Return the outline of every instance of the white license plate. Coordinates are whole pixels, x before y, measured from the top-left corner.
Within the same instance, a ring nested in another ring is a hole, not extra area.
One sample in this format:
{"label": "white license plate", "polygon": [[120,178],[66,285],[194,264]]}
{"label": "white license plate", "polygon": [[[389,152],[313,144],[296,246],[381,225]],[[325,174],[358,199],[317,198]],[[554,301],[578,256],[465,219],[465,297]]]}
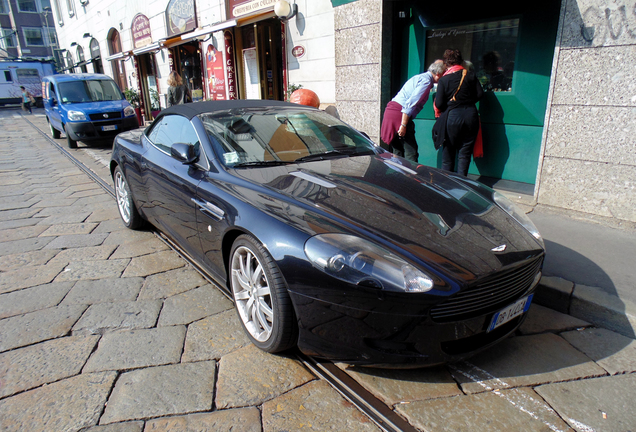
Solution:
{"label": "white license plate", "polygon": [[523,298],[501,310],[494,315],[488,328],[487,333],[502,325],[508,322],[514,318],[524,313],[529,309],[533,295],[526,296],[528,297]]}
{"label": "white license plate", "polygon": [[102,126],[102,130],[105,131],[110,131],[118,129],[116,125],[108,125],[106,126]]}

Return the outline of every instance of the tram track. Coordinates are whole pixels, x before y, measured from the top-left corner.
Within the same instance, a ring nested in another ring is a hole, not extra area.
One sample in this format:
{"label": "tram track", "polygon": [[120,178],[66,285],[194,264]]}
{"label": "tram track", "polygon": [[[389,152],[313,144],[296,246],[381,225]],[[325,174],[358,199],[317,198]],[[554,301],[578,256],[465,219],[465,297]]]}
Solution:
{"label": "tram track", "polygon": [[[295,355],[296,359],[321,380],[325,381],[341,395],[361,411],[382,430],[388,432],[414,432],[418,431],[383,402],[372,394],[345,372],[332,362],[319,359],[305,355],[297,351]],[[92,180],[114,199],[116,199],[115,189],[111,185],[79,159],[70,151],[51,138],[46,132],[42,130],[25,116],[20,113],[23,119],[46,140],[66,157]],[[224,290],[219,287],[217,282],[188,254],[169,238],[149,224],[152,233],[189,264],[208,282],[233,302],[233,298]]]}

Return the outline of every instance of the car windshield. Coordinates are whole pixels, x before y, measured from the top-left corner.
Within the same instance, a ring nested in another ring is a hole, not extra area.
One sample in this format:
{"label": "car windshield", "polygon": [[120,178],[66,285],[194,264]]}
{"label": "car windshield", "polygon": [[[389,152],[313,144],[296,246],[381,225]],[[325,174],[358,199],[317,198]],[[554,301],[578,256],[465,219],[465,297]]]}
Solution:
{"label": "car windshield", "polygon": [[114,81],[110,80],[77,80],[79,81],[63,82],[59,84],[59,91],[63,104],[90,102],[121,100],[122,95]]}
{"label": "car windshield", "polygon": [[203,114],[199,116],[202,121],[220,159],[228,167],[243,167],[286,164],[290,163],[374,154],[376,150],[375,145],[367,138],[347,125],[325,112],[296,109],[242,109],[215,113]]}

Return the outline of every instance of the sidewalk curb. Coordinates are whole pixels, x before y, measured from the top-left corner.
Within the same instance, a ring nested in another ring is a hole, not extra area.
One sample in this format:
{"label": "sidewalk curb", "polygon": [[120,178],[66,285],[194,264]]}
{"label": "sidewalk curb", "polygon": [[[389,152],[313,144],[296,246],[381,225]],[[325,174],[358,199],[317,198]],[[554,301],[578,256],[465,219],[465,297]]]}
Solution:
{"label": "sidewalk curb", "polygon": [[578,285],[559,277],[551,277],[543,276],[541,280],[535,296],[536,303],[586,321],[597,326],[611,330],[631,338],[636,334],[636,305],[615,295],[610,294],[600,288],[582,285]]}

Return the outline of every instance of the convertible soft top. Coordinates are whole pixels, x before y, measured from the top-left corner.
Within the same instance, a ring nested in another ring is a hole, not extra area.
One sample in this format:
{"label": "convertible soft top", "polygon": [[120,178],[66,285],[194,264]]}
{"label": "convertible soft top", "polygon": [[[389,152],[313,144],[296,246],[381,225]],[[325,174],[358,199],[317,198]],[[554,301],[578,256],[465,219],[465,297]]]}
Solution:
{"label": "convertible soft top", "polygon": [[191,103],[178,105],[174,105],[162,111],[161,115],[170,114],[178,114],[187,117],[189,120],[199,114],[218,111],[225,111],[234,109],[274,107],[283,108],[292,108],[301,109],[303,108],[315,110],[315,108],[293,103],[271,100],[256,100],[251,99],[247,100],[235,100],[213,101],[208,101]]}

